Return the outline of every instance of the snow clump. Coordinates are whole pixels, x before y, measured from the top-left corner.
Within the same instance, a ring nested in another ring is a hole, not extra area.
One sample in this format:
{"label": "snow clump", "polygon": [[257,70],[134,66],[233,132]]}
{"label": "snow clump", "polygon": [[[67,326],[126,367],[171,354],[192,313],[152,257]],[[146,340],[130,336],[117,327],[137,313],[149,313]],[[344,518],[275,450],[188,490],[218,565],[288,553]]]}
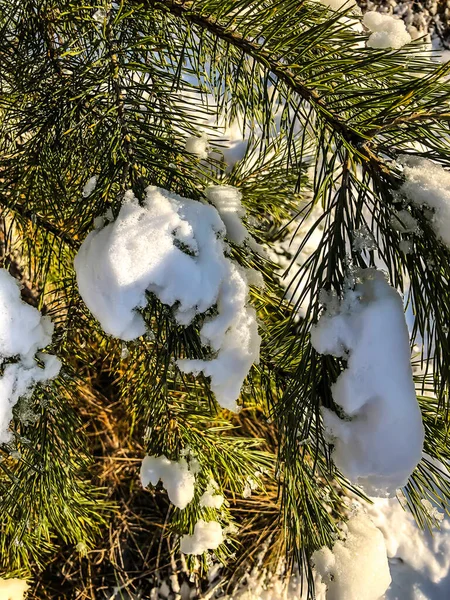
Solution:
{"label": "snow clump", "polygon": [[221,218],[225,225],[228,239],[241,246],[246,241],[251,248],[256,251],[260,251],[260,246],[251,236],[241,220],[246,215],[246,211],[242,204],[242,194],[238,189],[233,186],[227,185],[216,185],[206,188],[205,194],[208,199],[217,209]]}
{"label": "snow clump", "polygon": [[191,502],[194,496],[195,480],[194,474],[190,471],[186,460],[182,457],[178,462],[171,461],[164,456],[155,457],[147,455],[142,462],[140,473],[141,482],[143,487],[147,487],[150,482],[155,487],[160,479],[162,481],[170,501],[177,507],[182,510]]}
{"label": "snow clump", "polygon": [[218,485],[215,480],[211,479],[208,483],[205,491],[201,497],[199,502],[201,507],[220,509],[224,501],[224,497],[218,493]]}
{"label": "snow clump", "polygon": [[400,161],[404,169],[405,181],[400,190],[410,201],[420,207],[425,206],[432,210],[431,224],[436,234],[450,248],[450,173],[441,166],[428,159],[409,156],[401,156]]}
{"label": "snow clump", "polygon": [[25,580],[15,578],[5,579],[0,578],[0,598],[3,600],[24,600],[25,594],[28,590],[29,586]]}
{"label": "snow clump", "polygon": [[200,330],[202,343],[214,353],[212,360],[179,360],[177,364],[183,372],[197,374],[201,372],[211,379],[211,388],[222,407],[235,410],[241,387],[251,367],[259,358],[260,341],[255,310],[248,305],[249,286],[245,270],[225,256],[224,225],[215,207],[189,199],[183,198],[164,189],[150,186],[141,207],[131,191],[127,192],[121,209],[115,221],[90,233],[83,243],[75,259],[75,267],[80,294],[106,333],[128,342],[146,333],[145,322],[138,310],[147,304],[146,292],[153,292],[161,302],[171,306],[175,305],[174,316],[180,325],[189,325],[197,315],[215,307],[218,313],[205,319]]}
{"label": "snow clump", "polygon": [[82,193],[83,197],[87,197],[90,196],[95,189],[97,184],[97,177],[93,175],[86,183],[83,189]]}
{"label": "snow clump", "polygon": [[388,283],[381,272],[374,269],[360,270],[360,281],[353,290],[347,290],[334,313],[325,312],[311,331],[311,343],[317,352],[345,359],[348,365],[331,388],[333,399],[343,413],[342,418],[327,408],[322,408],[325,430],[330,441],[334,444],[333,459],[338,468],[354,483],[363,487],[366,493],[376,496],[394,494],[396,489],[404,485],[421,458],[424,436],[424,430],[416,397],[410,360],[409,336],[400,295]]}
{"label": "snow clump", "polygon": [[363,18],[363,23],[372,33],[367,42],[367,47],[382,49],[391,48],[398,49],[411,42],[411,37],[406,28],[405,24],[402,20],[374,11],[367,11]]}
{"label": "snow clump", "polygon": [[[18,282],[4,269],[0,269],[0,365],[9,359],[18,358],[17,362],[10,362],[4,366],[2,375],[0,379],[0,443],[7,443],[11,438],[9,424],[12,418],[12,409],[21,397],[30,396],[36,384],[40,382],[45,382],[57,376],[61,366],[59,359],[52,355],[37,353],[38,349],[43,348],[51,343],[53,329],[53,325],[48,317],[42,316],[38,310],[22,301]],[[35,360],[36,355],[43,363],[43,369],[38,365]]]}
{"label": "snow clump", "polygon": [[207,159],[208,157],[209,140],[206,134],[202,132],[201,136],[191,136],[186,139],[185,146],[185,150],[190,153],[195,155],[201,159]]}
{"label": "snow clump", "polygon": [[205,522],[205,521],[201,519],[195,524],[193,535],[185,535],[181,538],[180,549],[183,554],[193,554],[198,555],[208,550],[216,550],[224,540],[222,528],[218,522],[214,521]]}
{"label": "snow clump", "polygon": [[361,512],[351,518],[346,525],[347,534],[345,540],[338,540],[331,549],[325,547],[315,552],[311,558],[317,572],[327,586],[326,600],[378,600],[385,592],[390,585],[391,579],[384,540],[381,531],[377,529],[368,516]]}

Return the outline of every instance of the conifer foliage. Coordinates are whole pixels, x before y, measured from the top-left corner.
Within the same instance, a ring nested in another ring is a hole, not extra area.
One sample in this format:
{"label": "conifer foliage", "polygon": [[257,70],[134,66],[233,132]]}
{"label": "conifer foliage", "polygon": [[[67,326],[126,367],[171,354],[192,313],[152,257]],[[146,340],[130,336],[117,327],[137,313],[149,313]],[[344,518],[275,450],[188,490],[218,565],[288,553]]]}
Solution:
{"label": "conifer foliage", "polygon": [[[0,0],[0,191],[2,266],[23,283],[22,296],[47,323],[47,338],[28,357],[37,373],[46,370],[51,355],[62,364],[49,375],[8,395],[6,374],[22,368],[22,350],[4,351],[6,325],[0,324],[0,406],[8,402],[13,416],[8,435],[0,437],[0,573],[30,578],[30,593],[39,598],[102,598],[116,588],[148,597],[161,569],[182,570],[200,593],[212,561],[220,563],[231,587],[241,571],[263,559],[269,565],[299,566],[306,597],[314,598],[313,553],[335,542],[340,523],[348,518],[346,496],[390,492],[401,487],[419,524],[432,523],[421,499],[450,498],[450,482],[434,458],[448,465],[450,274],[450,197],[449,64],[436,64],[422,39],[413,40],[400,26],[370,17],[370,31],[353,3],[288,0],[135,0],[94,4],[72,0]],[[237,160],[226,144],[230,127],[239,128],[246,147]],[[12,293],[0,308],[5,324],[11,314]],[[408,334],[397,289],[404,297],[404,307],[412,315]],[[409,357],[412,348],[416,401]]]}

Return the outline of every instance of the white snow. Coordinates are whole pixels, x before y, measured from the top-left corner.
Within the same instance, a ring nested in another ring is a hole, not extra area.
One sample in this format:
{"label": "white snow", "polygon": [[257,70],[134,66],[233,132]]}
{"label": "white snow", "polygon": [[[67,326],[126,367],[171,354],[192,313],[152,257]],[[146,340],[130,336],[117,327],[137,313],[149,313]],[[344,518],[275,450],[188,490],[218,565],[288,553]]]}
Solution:
{"label": "white snow", "polygon": [[25,580],[15,578],[5,579],[0,578],[0,600],[24,600],[26,591],[28,590],[29,586]]}
{"label": "white snow", "polygon": [[253,364],[258,363],[261,339],[258,333],[258,328],[255,310],[247,305],[248,297],[248,285],[244,270],[228,261],[227,266],[227,271],[221,284],[220,293],[217,303],[218,314],[205,321],[200,333],[203,344],[208,345],[219,354],[211,360],[202,360],[180,359],[177,363],[181,371],[197,374],[203,372],[205,376],[211,377],[211,388],[221,406],[230,410],[237,410],[236,401],[239,396],[241,387]]}
{"label": "white snow", "polygon": [[350,8],[358,8],[354,0],[319,0],[321,4],[330,8],[335,11],[344,10]]}
{"label": "white snow", "polygon": [[212,478],[208,483],[205,491],[201,497],[199,503],[201,507],[220,509],[224,501],[224,497],[218,492],[218,484]]}
{"label": "white snow", "polygon": [[198,555],[208,550],[214,550],[218,548],[220,544],[224,542],[222,527],[218,522],[214,521],[205,522],[205,521],[201,519],[195,524],[193,535],[185,535],[181,538],[180,545],[180,549],[183,554],[193,554]]}
{"label": "white snow", "polygon": [[420,229],[419,225],[416,219],[412,216],[410,212],[404,209],[402,210],[394,212],[390,219],[392,227],[397,231],[403,234],[406,233],[419,233]]}
{"label": "white snow", "polygon": [[[7,364],[0,379],[0,443],[6,443],[11,439],[9,424],[12,418],[12,410],[20,397],[29,396],[38,382],[45,382],[57,376],[61,367],[61,363],[55,356],[46,354],[36,354],[39,348],[43,348],[51,343],[53,326],[49,318],[42,316],[38,310],[22,301],[18,282],[4,269],[0,269],[0,365],[7,359],[17,357],[18,361]],[[39,358],[44,364],[43,369],[35,362],[35,357]]]}
{"label": "white snow", "polygon": [[327,586],[326,600],[378,600],[384,593],[390,584],[391,579],[384,541],[381,531],[377,529],[368,516],[361,512],[351,518],[346,525],[347,532],[345,540],[337,540],[332,550],[326,547],[314,553],[311,558],[317,572]]}
{"label": "white snow", "polygon": [[106,333],[127,341],[137,338],[146,332],[145,322],[138,310],[146,305],[146,291],[153,292],[163,303],[173,306],[176,319],[182,325],[189,325],[195,316],[217,305],[217,314],[206,319],[200,331],[202,343],[217,354],[210,360],[178,360],[178,366],[183,372],[202,373],[211,378],[211,387],[220,405],[234,411],[241,386],[253,363],[258,361],[260,344],[255,311],[248,304],[249,287],[245,271],[224,255],[225,245],[222,237],[225,232],[225,227],[216,209],[212,206],[178,196],[163,189],[150,186],[146,191],[144,205],[140,206],[131,191],[127,192],[117,219],[103,228],[92,231],[84,241],[75,259],[75,267],[80,294]]}
{"label": "white snow", "polygon": [[167,492],[170,501],[180,509],[184,509],[192,500],[194,496],[195,486],[195,475],[190,471],[186,460],[182,457],[178,462],[171,461],[164,456],[155,457],[147,455],[142,462],[140,473],[141,482],[144,489],[150,483],[155,487],[160,479],[161,480]]}
{"label": "white snow", "polygon": [[317,352],[347,359],[347,367],[332,386],[332,397],[346,417],[342,418],[327,408],[322,409],[325,430],[330,441],[334,444],[333,457],[335,463],[345,476],[373,496],[393,494],[398,487],[404,485],[421,458],[424,435],[424,430],[414,388],[410,358],[409,338],[401,297],[387,282],[382,273],[371,268],[360,271],[360,281],[353,290],[347,290],[334,315],[324,313],[311,332],[311,343]]}
{"label": "white snow", "polygon": [[97,184],[97,177],[93,175],[86,183],[83,189],[82,193],[83,197],[87,197],[90,196],[95,189]]}
{"label": "white snow", "polygon": [[260,247],[251,236],[241,220],[246,214],[245,207],[242,206],[242,193],[235,187],[228,185],[216,185],[206,188],[205,194],[209,201],[215,206],[218,211],[220,216],[226,227],[226,232],[228,239],[240,245],[246,241],[253,250],[259,251]]}
{"label": "white snow", "polygon": [[411,42],[411,37],[406,28],[404,21],[385,14],[374,11],[369,11],[364,14],[363,23],[372,33],[367,42],[367,46],[372,48],[383,49],[389,48],[398,49]]}
{"label": "white snow", "polygon": [[409,200],[420,207],[425,206],[432,210],[431,224],[436,234],[446,245],[450,246],[450,172],[446,171],[439,165],[428,159],[418,157],[402,156],[399,161],[404,167],[405,182],[400,190]]}
{"label": "white snow", "polygon": [[197,156],[198,158],[203,159],[208,158],[208,151],[209,143],[207,135],[203,132],[200,136],[191,136],[186,139],[185,146],[186,151]]}
{"label": "white snow", "polygon": [[384,537],[393,582],[385,595],[385,600],[447,600],[450,596],[450,519],[447,515],[440,525],[440,529],[434,529],[431,534],[429,530],[422,531],[417,525],[411,513],[403,509],[399,502],[396,498],[376,498],[373,505],[366,505],[367,510],[376,527],[380,529]]}

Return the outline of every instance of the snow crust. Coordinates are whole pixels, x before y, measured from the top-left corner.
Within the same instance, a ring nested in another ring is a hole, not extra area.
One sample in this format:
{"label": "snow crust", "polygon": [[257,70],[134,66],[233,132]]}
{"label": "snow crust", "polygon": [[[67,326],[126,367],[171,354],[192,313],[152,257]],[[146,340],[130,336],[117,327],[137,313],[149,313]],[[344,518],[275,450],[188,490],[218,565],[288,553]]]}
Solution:
{"label": "snow crust", "polygon": [[2,375],[0,379],[0,443],[7,443],[11,438],[9,424],[12,418],[12,409],[21,397],[31,395],[36,384],[40,382],[45,382],[57,376],[61,366],[59,359],[52,355],[38,353],[37,357],[44,363],[43,369],[36,363],[35,358],[37,351],[51,343],[53,326],[49,318],[42,316],[38,310],[22,301],[18,282],[4,269],[0,269],[0,365],[9,359],[17,358],[17,362],[10,362],[4,366]]}
{"label": "snow crust", "polygon": [[205,522],[202,518],[195,524],[193,535],[185,535],[181,538],[180,549],[183,554],[193,554],[198,555],[208,550],[216,550],[224,540],[222,528],[218,522],[214,521]]}
{"label": "snow crust", "polygon": [[203,132],[200,136],[191,136],[186,139],[185,146],[186,151],[195,155],[200,159],[204,159],[208,158],[208,149],[209,143],[207,135]]}
{"label": "snow crust", "polygon": [[259,359],[260,339],[258,332],[255,310],[248,305],[249,288],[246,271],[225,257],[224,224],[214,207],[173,194],[166,190],[150,186],[146,191],[144,205],[140,206],[131,191],[127,192],[117,219],[101,229],[96,229],[87,236],[74,260],[80,294],[106,333],[128,342],[144,334],[146,330],[145,322],[138,310],[146,305],[146,291],[152,292],[164,303],[174,307],[174,315],[180,325],[189,325],[196,315],[216,306],[218,314],[205,319],[200,331],[202,343],[216,354],[209,360],[178,360],[178,366],[183,372],[197,374],[201,372],[211,379],[211,387],[220,405],[234,411],[241,386],[251,367]]}
{"label": "snow crust", "polygon": [[436,234],[446,245],[450,246],[450,173],[441,166],[428,159],[417,157],[402,156],[400,162],[404,168],[405,182],[399,190],[411,201],[420,207],[425,206],[432,210],[431,224]]}
{"label": "snow crust", "polygon": [[362,486],[367,493],[374,496],[392,495],[398,487],[404,485],[421,458],[424,435],[424,430],[414,388],[410,358],[409,336],[400,296],[387,282],[382,273],[373,269],[361,270],[360,281],[353,290],[348,290],[333,313],[325,312],[311,332],[311,343],[317,352],[347,359],[347,367],[332,386],[332,398],[344,414],[342,418],[327,408],[322,408],[325,430],[329,439],[334,445],[333,458],[337,466],[352,482]]}
{"label": "snow crust", "polygon": [[367,46],[372,48],[383,49],[389,48],[398,49],[411,42],[411,37],[406,28],[404,21],[385,14],[374,11],[369,11],[364,14],[363,23],[372,33],[367,42]]}
{"label": "snow crust", "polygon": [[24,600],[26,591],[28,590],[29,586],[25,580],[15,578],[5,579],[0,578],[0,600]]}
{"label": "snow crust", "polygon": [[326,600],[377,600],[382,596],[390,584],[391,579],[384,541],[381,531],[377,529],[368,516],[361,512],[350,519],[347,523],[347,534],[345,540],[337,540],[332,549],[323,548],[313,554],[312,561],[318,573],[327,587]]}
{"label": "snow crust", "polygon": [[205,491],[201,497],[199,503],[201,507],[220,509],[224,501],[224,497],[218,493],[218,485],[215,481],[211,479],[208,483],[207,487]]}
{"label": "snow crust", "polygon": [[150,483],[155,487],[160,479],[161,480],[167,492],[170,501],[180,509],[184,509],[192,500],[194,496],[195,486],[195,475],[190,471],[186,460],[182,457],[178,462],[171,461],[164,456],[155,457],[147,455],[142,461],[140,473],[141,482],[143,487],[147,487]]}

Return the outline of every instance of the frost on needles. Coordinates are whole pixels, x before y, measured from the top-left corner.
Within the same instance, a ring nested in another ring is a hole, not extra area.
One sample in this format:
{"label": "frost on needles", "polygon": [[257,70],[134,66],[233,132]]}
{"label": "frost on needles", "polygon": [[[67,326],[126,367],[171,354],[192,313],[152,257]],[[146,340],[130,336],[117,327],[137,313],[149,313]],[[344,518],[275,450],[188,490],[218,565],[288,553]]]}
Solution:
{"label": "frost on needles", "polygon": [[[38,349],[43,348],[51,343],[53,326],[49,318],[41,315],[39,311],[21,300],[18,282],[4,269],[0,269],[0,362],[3,367],[3,372],[0,378],[0,443],[7,443],[11,437],[9,429],[13,408],[20,398],[30,396],[36,384],[40,382],[46,382],[58,375],[61,365],[59,359],[52,355],[38,353]],[[35,359],[36,357],[42,361],[43,367],[39,366]]]}
{"label": "frost on needles", "polygon": [[80,294],[106,333],[126,341],[135,339],[146,333],[146,325],[139,310],[147,304],[146,292],[152,292],[165,304],[173,307],[174,316],[180,325],[188,326],[195,317],[215,307],[216,314],[205,319],[199,331],[203,345],[211,350],[211,358],[206,360],[184,359],[177,362],[182,372],[198,374],[202,372],[211,379],[211,387],[220,405],[234,411],[241,386],[253,363],[258,362],[260,345],[255,310],[248,305],[249,284],[245,270],[225,256],[225,226],[215,207],[174,194],[164,189],[151,186],[146,189],[145,201],[140,205],[131,191],[126,192],[124,201],[116,220],[90,233],[83,243],[75,259],[75,267]]}
{"label": "frost on needles", "polygon": [[340,416],[327,408],[323,408],[324,427],[330,440],[334,445],[333,458],[338,468],[354,483],[361,485],[368,494],[373,496],[392,495],[398,487],[403,486],[421,458],[424,435],[424,430],[416,397],[411,368],[409,338],[401,297],[387,282],[382,273],[374,269],[360,270],[360,283],[347,291],[340,302],[324,313],[311,332],[311,342],[317,352],[342,358],[347,361],[347,367],[332,386],[333,400],[342,413]]}

